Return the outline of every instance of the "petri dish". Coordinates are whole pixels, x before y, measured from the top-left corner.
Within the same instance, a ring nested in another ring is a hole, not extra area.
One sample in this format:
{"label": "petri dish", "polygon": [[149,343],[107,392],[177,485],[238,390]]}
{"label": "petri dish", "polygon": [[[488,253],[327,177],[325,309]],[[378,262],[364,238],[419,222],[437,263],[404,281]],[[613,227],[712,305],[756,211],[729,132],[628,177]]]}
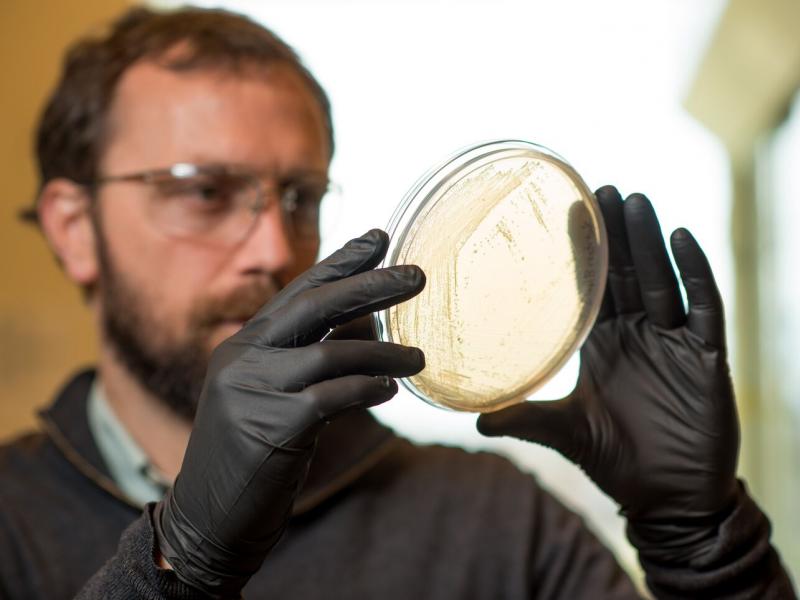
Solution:
{"label": "petri dish", "polygon": [[427,286],[416,298],[375,314],[381,340],[420,347],[426,354],[426,368],[416,376],[400,379],[403,385],[416,396],[436,406],[461,411],[490,412],[524,400],[556,374],[583,343],[599,311],[608,268],[607,240],[597,200],[577,172],[562,158],[543,146],[520,140],[497,140],[470,146],[428,171],[407,193],[389,221],[390,246],[382,266],[417,263],[427,275]]}

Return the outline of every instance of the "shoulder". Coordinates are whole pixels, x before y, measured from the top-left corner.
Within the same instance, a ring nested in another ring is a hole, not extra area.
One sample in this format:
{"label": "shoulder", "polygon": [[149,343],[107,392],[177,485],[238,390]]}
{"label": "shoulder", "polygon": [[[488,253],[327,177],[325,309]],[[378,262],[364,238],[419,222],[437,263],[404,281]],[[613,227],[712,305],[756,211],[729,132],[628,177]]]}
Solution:
{"label": "shoulder", "polygon": [[386,539],[400,540],[405,547],[426,548],[434,555],[440,551],[447,553],[453,569],[481,562],[486,573],[515,573],[514,581],[522,581],[530,571],[534,553],[541,533],[540,524],[544,514],[549,514],[553,499],[538,483],[534,476],[523,472],[508,459],[490,452],[474,452],[438,445],[417,445],[399,438],[390,452],[357,483],[343,502],[353,514],[353,530],[378,531]]}
{"label": "shoulder", "polygon": [[409,501],[416,501],[427,506],[438,503],[455,506],[464,511],[488,513],[498,509],[506,509],[519,513],[531,514],[539,498],[544,492],[533,475],[523,472],[507,458],[488,452],[473,452],[458,448],[436,445],[416,445],[401,438],[372,475],[393,488]]}
{"label": "shoulder", "polygon": [[10,492],[16,487],[46,481],[50,478],[43,475],[55,457],[55,448],[47,436],[41,432],[35,431],[30,431],[0,445],[0,497]]}
{"label": "shoulder", "polygon": [[72,465],[45,433],[33,432],[21,436],[0,446],[0,557],[0,597],[4,586],[15,591],[14,597],[49,598],[72,596],[115,550],[121,532],[136,516],[138,512],[116,500]]}
{"label": "shoulder", "polygon": [[43,447],[49,440],[44,433],[38,430],[29,430],[15,437],[0,441],[0,468],[6,467],[8,461],[18,457],[35,455],[41,451]]}
{"label": "shoulder", "polygon": [[0,538],[4,547],[8,545],[10,539],[22,540],[33,532],[38,524],[35,515],[40,518],[42,514],[53,513],[54,504],[62,493],[62,487],[54,480],[53,476],[56,470],[52,468],[55,450],[47,437],[41,432],[29,432],[0,445]]}
{"label": "shoulder", "polygon": [[390,458],[405,467],[424,472],[435,472],[440,476],[457,479],[467,476],[472,479],[477,476],[495,478],[511,478],[530,479],[530,475],[521,471],[514,463],[505,457],[489,451],[475,451],[462,448],[437,444],[417,444],[399,436],[396,445]]}
{"label": "shoulder", "polygon": [[22,435],[0,446],[0,510],[9,515],[16,515],[19,519],[34,521],[42,515],[69,514],[84,514],[87,503],[95,502],[109,494],[66,456],[46,432],[33,431]]}
{"label": "shoulder", "polygon": [[4,514],[28,513],[38,507],[45,508],[44,503],[49,504],[51,508],[64,496],[70,482],[65,480],[70,478],[72,469],[49,438],[43,432],[31,431],[9,441],[0,446],[0,508]]}
{"label": "shoulder", "polygon": [[500,483],[506,481],[533,481],[532,475],[523,472],[508,459],[495,453],[483,451],[471,451],[460,448],[440,445],[418,445],[404,439],[400,438],[391,459],[421,475],[433,476],[454,483],[462,481],[474,484],[478,481]]}

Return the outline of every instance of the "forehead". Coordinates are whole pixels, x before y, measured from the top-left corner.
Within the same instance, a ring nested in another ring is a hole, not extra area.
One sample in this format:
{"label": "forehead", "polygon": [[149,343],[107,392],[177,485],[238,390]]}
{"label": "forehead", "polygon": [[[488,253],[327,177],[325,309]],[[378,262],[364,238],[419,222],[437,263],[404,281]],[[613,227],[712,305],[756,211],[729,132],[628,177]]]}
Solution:
{"label": "forehead", "polygon": [[184,71],[173,71],[148,61],[135,64],[120,78],[109,113],[105,151],[101,160],[102,173],[159,168],[178,162],[226,162],[257,165],[281,169],[326,169],[329,154],[326,127],[321,107],[303,79],[290,68],[279,64],[233,72],[207,68]]}

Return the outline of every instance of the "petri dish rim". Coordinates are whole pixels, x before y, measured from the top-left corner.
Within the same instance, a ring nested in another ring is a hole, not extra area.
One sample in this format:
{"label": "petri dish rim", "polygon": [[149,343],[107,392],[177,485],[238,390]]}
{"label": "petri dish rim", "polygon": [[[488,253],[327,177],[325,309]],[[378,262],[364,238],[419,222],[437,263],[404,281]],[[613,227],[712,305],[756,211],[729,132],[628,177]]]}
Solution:
{"label": "petri dish rim", "polygon": [[[445,186],[452,186],[472,172],[470,167],[494,155],[514,151],[532,154],[538,159],[552,163],[565,174],[576,187],[587,204],[595,227],[599,252],[595,291],[585,318],[571,344],[565,347],[559,359],[549,371],[521,393],[489,406],[473,407],[454,405],[431,398],[416,386],[410,378],[400,378],[401,384],[414,395],[429,404],[441,409],[462,412],[492,412],[523,401],[543,386],[559,372],[585,341],[597,317],[605,289],[608,266],[608,240],[599,205],[593,193],[578,173],[563,157],[546,147],[521,139],[500,139],[480,142],[461,149],[435,165],[420,177],[405,195],[393,213],[387,226],[390,241],[386,255],[380,266],[382,268],[395,265],[408,233],[419,214],[423,212],[432,198],[442,199],[437,193]],[[393,342],[391,331],[389,309],[372,314],[381,341]]]}

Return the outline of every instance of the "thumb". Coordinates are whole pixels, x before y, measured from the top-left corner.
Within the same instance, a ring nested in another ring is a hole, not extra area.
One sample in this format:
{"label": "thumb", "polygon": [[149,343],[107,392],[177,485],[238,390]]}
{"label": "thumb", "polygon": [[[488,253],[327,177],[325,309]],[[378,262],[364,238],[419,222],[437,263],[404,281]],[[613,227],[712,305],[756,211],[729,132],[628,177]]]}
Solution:
{"label": "thumb", "polygon": [[585,430],[577,421],[579,413],[575,412],[570,397],[553,401],[526,401],[495,412],[480,415],[477,421],[477,428],[480,433],[487,436],[510,436],[544,445],[556,450],[572,461],[579,451],[579,434]]}

